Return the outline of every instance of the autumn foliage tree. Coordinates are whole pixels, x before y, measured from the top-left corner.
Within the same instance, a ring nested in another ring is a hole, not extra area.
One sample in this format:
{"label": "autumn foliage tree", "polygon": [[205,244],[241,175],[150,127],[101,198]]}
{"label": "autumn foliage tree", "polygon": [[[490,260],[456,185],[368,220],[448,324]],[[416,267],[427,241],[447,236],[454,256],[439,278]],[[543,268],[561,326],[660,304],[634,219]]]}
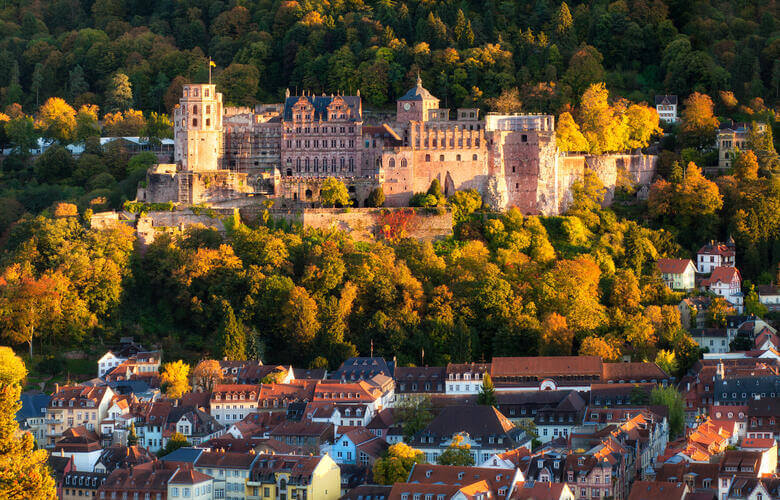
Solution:
{"label": "autumn foliage tree", "polygon": [[717,129],[719,124],[717,119],[714,115],[714,105],[711,98],[708,95],[695,92],[684,101],[684,106],[681,115],[681,131],[683,140],[686,145],[702,150],[711,147],[715,140]]}
{"label": "autumn foliage tree", "polygon": [[373,473],[374,481],[380,484],[392,485],[398,482],[402,482],[406,480],[413,466],[416,464],[425,462],[424,455],[422,451],[413,448],[402,442],[400,442],[390,446],[383,457],[375,461],[373,468]]}
{"label": "autumn foliage tree", "polygon": [[213,387],[221,381],[223,374],[219,361],[211,359],[199,362],[193,370],[193,382],[194,386],[204,391],[209,391],[213,389]]}
{"label": "autumn foliage tree", "polygon": [[50,98],[41,106],[36,123],[36,126],[42,130],[45,136],[56,140],[62,143],[67,143],[73,140],[75,136],[76,122],[76,112],[64,99],[57,97]]}
{"label": "autumn foliage tree", "polygon": [[163,370],[161,376],[161,383],[164,388],[167,397],[173,399],[177,399],[190,390],[189,378],[190,366],[179,359],[178,361],[170,362],[163,365]]}
{"label": "autumn foliage tree", "polygon": [[54,478],[50,474],[48,464],[48,454],[45,450],[36,448],[33,436],[30,432],[21,432],[15,415],[21,408],[20,396],[22,383],[28,373],[23,362],[9,347],[0,346],[0,498],[32,498],[44,500],[53,500],[57,498]]}

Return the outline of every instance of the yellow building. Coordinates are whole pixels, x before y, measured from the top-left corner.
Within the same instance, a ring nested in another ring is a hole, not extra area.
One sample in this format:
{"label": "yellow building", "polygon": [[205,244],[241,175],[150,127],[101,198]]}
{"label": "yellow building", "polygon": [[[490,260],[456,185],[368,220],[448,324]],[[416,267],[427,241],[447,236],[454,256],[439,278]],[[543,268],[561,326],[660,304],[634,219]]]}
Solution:
{"label": "yellow building", "polygon": [[339,465],[327,455],[321,456],[263,455],[258,456],[253,466],[247,486],[246,500],[337,500],[340,496],[341,481]]}

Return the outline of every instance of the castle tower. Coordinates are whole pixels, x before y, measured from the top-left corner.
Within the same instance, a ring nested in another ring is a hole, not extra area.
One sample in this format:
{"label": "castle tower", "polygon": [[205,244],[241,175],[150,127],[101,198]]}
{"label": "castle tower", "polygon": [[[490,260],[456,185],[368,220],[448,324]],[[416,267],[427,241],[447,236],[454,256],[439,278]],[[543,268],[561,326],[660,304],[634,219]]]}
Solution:
{"label": "castle tower", "polygon": [[400,123],[407,123],[411,121],[423,122],[428,120],[429,110],[435,109],[439,109],[439,99],[433,96],[428,90],[423,87],[421,78],[418,75],[416,86],[407,91],[397,102],[397,114],[396,121]]}
{"label": "castle tower", "polygon": [[179,105],[174,112],[174,133],[175,149],[174,160],[180,167],[181,171],[189,172],[218,170],[222,152],[223,130],[222,121],[223,113],[222,94],[216,91],[216,86],[212,84],[188,84],[183,86],[183,92]]}

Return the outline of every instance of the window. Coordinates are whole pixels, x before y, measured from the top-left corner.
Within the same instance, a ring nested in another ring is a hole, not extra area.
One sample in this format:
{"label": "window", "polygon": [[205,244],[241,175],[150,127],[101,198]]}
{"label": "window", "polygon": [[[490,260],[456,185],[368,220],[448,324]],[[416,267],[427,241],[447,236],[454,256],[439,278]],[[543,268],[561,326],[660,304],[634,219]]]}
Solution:
{"label": "window", "polygon": [[425,160],[426,162],[430,162],[430,154],[426,154],[425,156]]}
{"label": "window", "polygon": [[444,160],[445,162],[445,157],[443,154],[439,156],[439,161],[443,162]]}
{"label": "window", "polygon": [[478,155],[476,154],[475,154],[472,156],[472,160],[475,161],[479,160],[478,159]]}

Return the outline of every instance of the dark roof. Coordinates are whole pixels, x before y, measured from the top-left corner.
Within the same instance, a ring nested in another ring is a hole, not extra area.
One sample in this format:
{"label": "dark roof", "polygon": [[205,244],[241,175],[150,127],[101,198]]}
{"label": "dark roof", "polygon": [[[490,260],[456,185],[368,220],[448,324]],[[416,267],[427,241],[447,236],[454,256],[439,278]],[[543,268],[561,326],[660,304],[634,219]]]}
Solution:
{"label": "dark roof", "polygon": [[725,338],[729,335],[725,328],[703,328],[701,329],[691,329],[691,337],[721,337]]}
{"label": "dark roof", "polygon": [[67,488],[74,487],[81,489],[92,489],[97,490],[105,481],[108,476],[108,474],[96,472],[71,471],[63,475],[61,485]]}
{"label": "dark roof", "polygon": [[308,95],[304,96],[290,96],[285,99],[284,106],[283,121],[292,121],[292,107],[302,98],[308,100],[310,104],[314,106],[314,112],[313,121],[319,120],[327,121],[327,109],[333,100],[340,97],[345,102],[352,112],[352,119],[358,121],[362,121],[362,108],[360,96],[317,96]]}
{"label": "dark roof", "polygon": [[403,96],[398,99],[400,101],[411,101],[432,100],[439,101],[439,99],[435,97],[426,89],[422,85],[422,81],[418,76],[416,86],[408,90]]}
{"label": "dark roof", "polygon": [[276,482],[276,474],[280,472],[285,472],[289,473],[288,484],[308,484],[311,480],[313,472],[323,457],[318,456],[302,455],[277,455],[259,454],[252,467],[250,475],[252,481],[267,482]]}
{"label": "dark roof", "polygon": [[373,485],[363,484],[365,485],[360,485],[348,491],[345,495],[341,497],[341,500],[388,500],[392,486],[388,485]]}
{"label": "dark roof", "polygon": [[165,455],[161,460],[168,462],[181,462],[194,463],[204,451],[203,449],[191,447],[183,447],[175,450],[169,454]]}
{"label": "dark roof", "polygon": [[355,357],[348,359],[334,372],[329,375],[329,379],[336,380],[367,380],[378,374],[381,374],[389,377],[393,377],[393,369],[382,357]]}
{"label": "dark roof", "polygon": [[21,422],[29,418],[40,418],[45,416],[45,410],[49,403],[51,396],[41,392],[34,392],[25,392],[20,395],[20,399],[22,405],[16,415],[16,420]]}
{"label": "dark roof", "polygon": [[[508,436],[513,431],[514,425],[502,414],[492,406],[478,405],[480,406],[452,406],[444,408],[430,423],[426,428],[416,434],[414,440],[417,445],[422,436],[433,436],[446,437],[465,432],[473,439],[491,436]],[[515,444],[510,440],[506,444],[507,449],[514,448]]]}
{"label": "dark roof", "polygon": [[678,499],[682,500],[684,497],[686,486],[680,482],[674,483],[670,482],[652,481],[636,481],[633,485],[629,496],[629,500],[673,500]]}
{"label": "dark roof", "polygon": [[136,466],[140,464],[152,461],[154,458],[147,449],[139,446],[112,446],[103,450],[98,460],[105,468],[108,473],[120,467],[126,468],[132,466]]}
{"label": "dark roof", "polygon": [[769,285],[757,285],[756,287],[758,294],[763,296],[770,295],[780,295],[780,286],[771,284]]}
{"label": "dark roof", "polygon": [[677,105],[678,101],[677,95],[655,95],[655,105]]}
{"label": "dark roof", "polygon": [[112,389],[116,394],[124,395],[148,392],[150,390],[150,386],[145,380],[133,379],[131,380],[120,380],[107,382],[106,385]]}
{"label": "dark roof", "polygon": [[293,368],[293,372],[295,380],[321,380],[326,377],[327,371],[325,368],[311,369]]}
{"label": "dark roof", "polygon": [[227,468],[240,469],[249,468],[256,457],[256,455],[232,452],[227,452],[205,451],[197,458],[195,465],[199,467]]}

